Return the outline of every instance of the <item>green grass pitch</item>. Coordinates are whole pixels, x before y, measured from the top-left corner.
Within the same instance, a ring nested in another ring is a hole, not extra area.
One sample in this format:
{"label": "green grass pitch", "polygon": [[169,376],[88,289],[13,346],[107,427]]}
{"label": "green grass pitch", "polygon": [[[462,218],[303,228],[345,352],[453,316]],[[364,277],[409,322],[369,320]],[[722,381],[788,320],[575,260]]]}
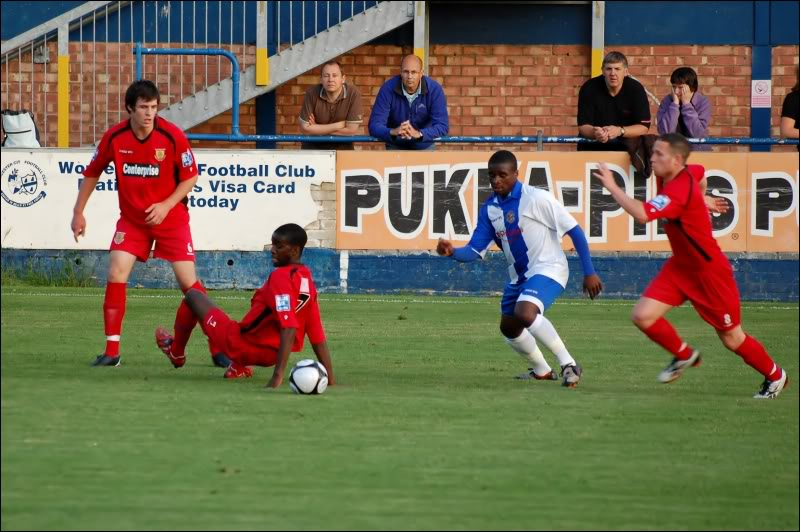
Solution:
{"label": "green grass pitch", "polygon": [[[172,326],[178,291],[130,290],[122,338],[123,363],[119,368],[90,368],[89,363],[102,349],[102,289],[38,288],[17,285],[2,287],[2,529],[153,529],[461,529],[480,530],[553,529],[798,529],[798,304],[744,304],[743,324],[789,372],[791,386],[775,401],[752,400],[762,378],[726,349],[690,306],[669,314],[681,335],[704,352],[704,363],[671,385],[659,385],[655,376],[670,358],[629,323],[632,301],[558,301],[548,314],[576,359],[584,366],[584,379],[576,389],[565,389],[555,382],[513,381],[524,365],[499,337],[499,298],[462,298],[322,295],[321,307],[339,384],[321,396],[293,396],[286,384],[278,392],[263,389],[272,369],[256,368],[254,378],[227,382],[211,364],[201,331],[196,330],[189,347],[187,367],[175,371],[153,343],[156,325]],[[238,320],[249,306],[249,292],[213,292],[211,297]],[[312,355],[309,348],[290,362]]]}

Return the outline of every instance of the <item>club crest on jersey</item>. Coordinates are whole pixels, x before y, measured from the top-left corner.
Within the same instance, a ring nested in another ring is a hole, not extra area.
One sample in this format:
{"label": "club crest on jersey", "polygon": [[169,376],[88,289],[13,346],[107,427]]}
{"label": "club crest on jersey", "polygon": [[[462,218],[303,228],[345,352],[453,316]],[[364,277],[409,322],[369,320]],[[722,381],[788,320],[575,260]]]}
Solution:
{"label": "club crest on jersey", "polygon": [[508,211],[506,214],[506,223],[511,224],[515,223],[515,215],[513,211]]}
{"label": "club crest on jersey", "polygon": [[125,232],[116,232],[114,236],[114,243],[118,245],[122,243],[124,240],[125,236]]}
{"label": "club crest on jersey", "polygon": [[166,149],[162,148],[159,148],[155,149],[155,159],[160,162],[164,160],[166,157]]}
{"label": "club crest on jersey", "polygon": [[659,211],[661,211],[669,205],[671,201],[669,197],[664,195],[658,195],[650,200],[648,203],[650,206]]}
{"label": "club crest on jersey", "polygon": [[289,295],[275,295],[275,301],[276,311],[281,312],[288,312],[291,308],[290,303],[290,299]]}
{"label": "club crest on jersey", "polygon": [[188,151],[182,153],[181,156],[181,160],[183,168],[184,167],[188,167],[192,165],[193,163],[193,158],[192,154],[190,150],[186,150]]}

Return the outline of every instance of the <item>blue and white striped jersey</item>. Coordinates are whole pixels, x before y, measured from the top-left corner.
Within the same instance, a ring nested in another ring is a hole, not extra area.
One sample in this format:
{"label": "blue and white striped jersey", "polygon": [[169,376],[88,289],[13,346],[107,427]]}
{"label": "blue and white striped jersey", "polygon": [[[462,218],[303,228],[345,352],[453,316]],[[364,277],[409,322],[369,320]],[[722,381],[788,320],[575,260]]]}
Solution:
{"label": "blue and white striped jersey", "polygon": [[578,223],[549,192],[517,182],[509,195],[504,200],[493,193],[480,208],[477,225],[468,245],[483,257],[493,241],[502,250],[507,260],[511,283],[521,283],[535,275],[545,275],[565,287],[569,274],[567,259],[561,247],[561,238]]}

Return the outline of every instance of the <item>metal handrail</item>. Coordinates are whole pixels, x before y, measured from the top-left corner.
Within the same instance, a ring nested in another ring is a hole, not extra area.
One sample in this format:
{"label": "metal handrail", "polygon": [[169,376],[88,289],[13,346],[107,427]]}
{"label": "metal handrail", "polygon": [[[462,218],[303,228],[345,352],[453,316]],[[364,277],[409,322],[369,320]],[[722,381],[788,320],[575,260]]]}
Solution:
{"label": "metal handrail", "polygon": [[231,62],[232,76],[231,74],[232,88],[232,124],[230,137],[238,139],[242,137],[239,130],[239,91],[240,79],[239,64],[234,54],[224,49],[203,49],[199,50],[193,49],[153,48],[148,48],[142,47],[141,43],[136,43],[133,50],[133,54],[136,55],[136,80],[142,79],[142,55],[186,55],[219,56],[227,58]]}

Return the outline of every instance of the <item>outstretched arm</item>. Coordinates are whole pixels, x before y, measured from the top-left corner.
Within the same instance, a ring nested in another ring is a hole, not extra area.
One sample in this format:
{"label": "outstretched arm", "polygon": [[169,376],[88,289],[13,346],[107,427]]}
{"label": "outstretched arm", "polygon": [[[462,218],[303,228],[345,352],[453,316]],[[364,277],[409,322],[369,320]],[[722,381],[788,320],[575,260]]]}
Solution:
{"label": "outstretched arm", "polygon": [[595,272],[592,262],[588,244],[583,231],[579,225],[577,225],[566,233],[571,239],[580,259],[584,275],[583,288],[585,293],[587,293],[592,300],[599,295],[603,288],[601,279]]}
{"label": "outstretched arm", "polygon": [[451,257],[460,262],[471,262],[483,257],[485,253],[492,241],[495,233],[488,216],[487,208],[484,204],[479,211],[477,225],[468,244],[460,248],[454,248],[452,242],[448,240],[440,238],[437,244],[436,252],[442,256]]}
{"label": "outstretched arm", "polygon": [[456,260],[460,262],[471,262],[481,257],[479,253],[475,251],[472,247],[468,245],[460,248],[454,248],[451,241],[439,238],[436,250],[438,255],[448,257],[452,256]]}
{"label": "outstretched arm", "polygon": [[644,203],[629,196],[626,192],[617,185],[612,173],[605,164],[601,162],[597,171],[593,172],[593,175],[600,180],[603,185],[611,194],[615,201],[639,223],[647,223],[649,220],[645,212]]}

